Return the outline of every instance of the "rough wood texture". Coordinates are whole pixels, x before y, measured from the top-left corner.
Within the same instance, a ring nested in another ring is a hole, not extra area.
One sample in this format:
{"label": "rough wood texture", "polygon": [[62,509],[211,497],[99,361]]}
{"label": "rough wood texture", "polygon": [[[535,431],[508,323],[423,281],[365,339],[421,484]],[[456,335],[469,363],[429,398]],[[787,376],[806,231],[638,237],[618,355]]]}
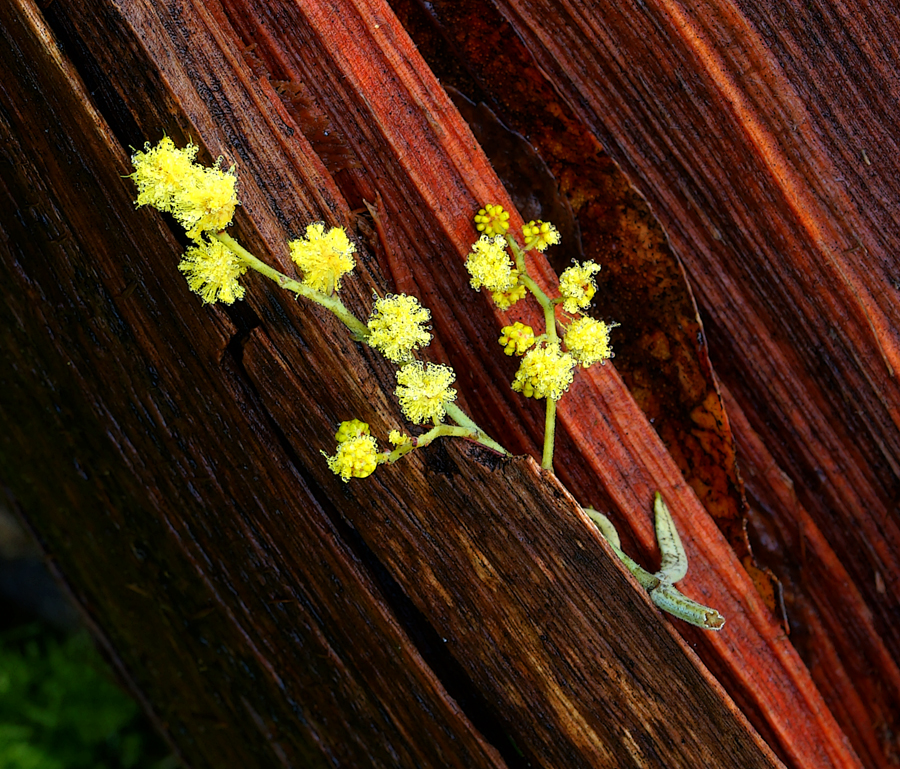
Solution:
{"label": "rough wood texture", "polygon": [[[375,202],[383,235],[346,291],[349,303],[364,314],[373,288],[414,291],[435,313],[436,353],[454,362],[470,407],[511,449],[533,451],[540,415],[506,388],[515,365],[496,354],[497,319],[482,297],[470,291],[461,264],[473,236],[470,216],[480,202],[508,200],[491,167],[388,6],[378,3],[113,3],[97,0],[47,11],[100,104],[100,118],[28,4],[3,10],[5,71],[29,62],[30,77],[5,86],[7,164],[4,341],[13,372],[0,404],[10,429],[2,441],[0,473],[58,565],[175,742],[196,766],[347,765],[492,766],[522,762],[510,739],[535,766],[776,766],[776,760],[726,694],[610,555],[567,491],[525,459],[500,461],[488,452],[444,444],[347,486],[330,474],[320,458],[338,421],[359,415],[381,436],[398,423],[391,367],[349,341],[329,318],[251,277],[247,301],[228,312],[199,308],[173,268],[180,248],[159,216],[131,209],[123,144],[137,146],[165,131],[239,164],[242,205],[235,230],[240,239],[274,264],[287,265],[284,241],[316,218],[370,232],[351,211]],[[859,765],[801,661],[729,546],[741,500],[731,467],[703,476],[721,484],[715,494],[727,540],[681,477],[681,471],[611,365],[580,380],[562,403],[559,474],[579,501],[603,501],[646,556],[653,550],[649,510],[653,490],[664,488],[693,563],[685,590],[722,610],[730,623],[721,635],[685,635],[782,759],[797,767]],[[517,28],[577,116],[587,143],[595,130],[668,217],[683,213],[636,143],[662,128],[647,114],[632,135],[605,127],[590,99],[573,96],[586,64],[580,49],[613,84],[612,50],[631,50],[642,67],[665,66],[627,35],[605,50],[587,35],[564,50]],[[756,187],[716,189],[719,217],[762,217],[747,237],[814,247],[809,226],[764,228],[777,201]],[[712,315],[726,330],[782,289],[774,283]],[[757,348],[730,368],[737,379],[765,364],[798,386],[791,356],[756,362]],[[686,116],[679,152],[744,152],[740,143],[709,144]],[[865,367],[868,326],[847,324],[847,348],[862,356],[853,376],[881,376]],[[739,157],[761,178],[783,168],[757,145]],[[543,9],[538,28],[585,30],[561,8]],[[700,205],[672,241],[679,253],[702,234]],[[722,414],[712,378],[706,373],[700,400],[709,414]],[[761,436],[760,462],[778,432],[740,424],[745,441]],[[780,175],[803,200],[818,191],[815,180]],[[696,55],[687,62],[699,83],[722,73]],[[861,728],[854,745],[871,760],[882,746]],[[730,433],[712,426],[715,449],[730,464]],[[722,124],[723,99],[708,97],[703,119]],[[814,618],[821,629],[833,621],[835,605],[821,600]],[[670,41],[676,52],[698,41],[681,25]],[[505,8],[515,30],[536,8]],[[674,180],[696,185],[697,169],[685,162]],[[435,631],[447,650],[435,651],[415,635]],[[151,623],[162,624],[166,644],[149,646]],[[815,553],[828,556],[827,530],[822,526]],[[816,298],[803,312],[837,313]],[[737,398],[751,420],[768,413]],[[782,268],[811,272],[802,260],[785,259]],[[693,325],[686,288],[678,310]],[[869,311],[838,292],[857,318]],[[55,468],[51,485],[36,475],[41,466]],[[709,280],[726,273],[708,257]],[[737,137],[758,124],[735,120]],[[647,10],[670,18],[678,7]],[[805,224],[829,222],[821,210]],[[835,634],[836,658],[847,638]],[[866,712],[857,696],[850,715]]]}
{"label": "rough wood texture", "polygon": [[[829,603],[830,616],[870,612],[874,624],[869,626],[896,658],[898,637],[896,585],[900,536],[896,517],[898,438],[896,255],[896,142],[884,113],[897,94],[893,6],[873,2],[850,12],[838,3],[788,4],[769,14],[750,4],[672,4],[599,6],[588,17],[562,3],[501,3],[502,10],[546,74],[646,196],[686,266],[705,315],[716,367],[792,485],[799,501],[839,555],[857,590],[823,591],[810,579],[799,590],[801,603]],[[859,680],[862,700],[874,693],[866,718],[844,718],[844,725],[869,763],[887,766],[896,760],[900,691],[860,653],[870,643],[850,636],[826,666],[815,666],[823,683],[836,661],[845,680]],[[804,560],[803,547],[780,552],[772,564],[786,572]],[[772,511],[799,526],[792,506]],[[771,475],[771,467],[758,467],[757,475]]]}
{"label": "rough wood texture", "polygon": [[[236,331],[224,316],[200,309],[171,269],[181,249],[158,218],[134,213],[123,152],[88,105],[83,89],[35,18],[3,13],[4,71],[28,61],[30,77],[10,80],[4,93],[3,314],[3,478],[89,617],[99,624],[124,667],[179,750],[193,766],[423,765],[500,766],[505,764],[462,715],[389,611],[380,590],[287,456],[228,344]],[[418,738],[427,722],[429,740]]]}
{"label": "rough wood texture", "polygon": [[[422,296],[435,315],[435,325],[454,366],[471,381],[464,391],[479,393],[478,417],[496,433],[507,435],[521,423],[522,445],[528,448],[542,420],[494,383],[511,379],[515,363],[495,357],[495,339],[486,335],[476,305],[461,315],[460,303],[467,302],[467,278],[459,263],[468,250],[472,235],[464,215],[476,201],[508,202],[502,189],[483,184],[484,174],[467,151],[465,135],[445,117],[442,131],[434,130],[426,115],[447,115],[452,109],[435,84],[429,86],[415,69],[416,54],[391,30],[368,38],[364,33],[371,8],[347,7],[337,23],[326,8],[312,3],[268,17],[266,4],[229,4],[229,20],[241,30],[243,42],[265,61],[274,61],[292,78],[306,81],[324,104],[364,103],[359,110],[334,109],[334,122],[360,156],[368,173],[385,179],[387,213],[398,223],[390,264],[397,286]],[[735,620],[727,636],[699,636],[705,660],[729,686],[731,692],[756,718],[756,725],[786,756],[797,762],[852,765],[855,760],[780,626],[771,617],[713,523],[682,482],[679,471],[610,366],[580,378],[560,405],[561,440],[558,473],[581,499],[592,500],[599,489],[617,508],[635,517],[635,529],[646,551],[652,551],[652,528],[645,501],[658,488],[668,489],[674,515],[687,535],[687,547],[693,565],[686,585]],[[427,231],[445,231],[455,246],[455,254],[421,242],[420,223],[428,220]],[[352,50],[368,63],[366,69],[342,62],[338,53]],[[440,194],[411,181],[441,178]],[[415,104],[402,122],[395,119],[397,103]],[[335,61],[338,72],[322,67],[322,61]],[[394,74],[388,78],[375,75],[390,66]],[[543,276],[549,281],[550,268],[543,264]],[[389,24],[376,14],[381,29]],[[468,192],[475,200],[464,204]],[[398,165],[407,175],[397,176]]]}
{"label": "rough wood texture", "polygon": [[[448,47],[431,46],[453,83],[461,76],[475,98],[488,100],[500,117],[539,143],[550,126],[565,127],[564,140],[546,141],[574,207],[594,195],[591,183],[567,175],[568,144],[590,146],[584,135],[598,139],[647,198],[688,270],[711,339],[713,362],[770,453],[771,464],[756,464],[762,454],[751,450],[742,459],[743,471],[754,479],[752,522],[758,553],[784,580],[792,636],[866,764],[888,767],[900,760],[900,686],[888,649],[896,651],[897,609],[897,532],[896,230],[896,134],[888,117],[897,92],[894,8],[881,2],[850,8],[831,2],[780,5],[651,3],[592,6],[588,13],[580,4],[500,2],[498,15],[481,3],[428,3]],[[813,564],[812,545],[802,533],[812,524],[844,566]],[[602,248],[590,255],[641,269],[630,242],[614,243],[605,259]],[[407,6],[422,50],[432,38]],[[594,229],[595,214],[589,205],[578,215],[583,230]],[[849,590],[824,587],[839,584],[842,573],[856,585]],[[699,487],[703,481],[690,467],[685,476]],[[623,371],[642,371],[625,359]],[[826,620],[806,624],[819,611]]]}

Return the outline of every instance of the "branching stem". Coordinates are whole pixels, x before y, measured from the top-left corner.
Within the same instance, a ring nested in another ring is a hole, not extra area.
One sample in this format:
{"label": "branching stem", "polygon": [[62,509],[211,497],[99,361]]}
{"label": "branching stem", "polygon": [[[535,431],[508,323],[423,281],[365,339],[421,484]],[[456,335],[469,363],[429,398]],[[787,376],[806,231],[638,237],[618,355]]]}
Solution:
{"label": "branching stem", "polygon": [[[559,344],[559,339],[556,326],[555,304],[532,278],[528,273],[525,265],[524,252],[515,239],[510,235],[506,235],[506,240],[514,256],[516,266],[523,284],[533,295],[540,305],[544,313],[545,331],[545,337],[548,344]],[[546,400],[545,425],[544,439],[541,465],[543,469],[552,471],[555,440],[556,409],[557,405],[555,400],[548,396]]]}
{"label": "branching stem", "polygon": [[654,604],[664,611],[698,627],[718,631],[725,625],[725,619],[718,611],[690,599],[675,588],[673,584],[683,578],[687,571],[687,558],[674,522],[661,494],[657,491],[654,498],[655,524],[661,555],[661,569],[652,575],[621,550],[618,534],[613,525],[606,516],[592,508],[583,508],[596,525],[615,553],[648,593]]}
{"label": "branching stem", "polygon": [[260,273],[276,283],[281,287],[304,297],[324,307],[333,313],[342,323],[350,329],[356,339],[363,342],[369,337],[369,331],[367,326],[354,316],[338,298],[312,289],[274,269],[262,261],[238,243],[234,238],[223,231],[210,234],[213,239],[217,240],[234,252],[246,266]]}
{"label": "branching stem", "polygon": [[[263,262],[224,231],[209,235],[227,247],[248,267],[258,272],[284,288],[312,301],[331,311],[351,332],[358,341],[368,343],[370,333],[368,327],[354,315],[338,298],[310,288],[302,283],[287,276]],[[451,403],[446,408],[447,414],[459,427],[440,425],[417,439],[415,444],[406,444],[393,451],[387,461],[392,462],[415,448],[427,445],[436,437],[448,435],[467,438],[483,445],[504,455],[509,455],[508,451],[484,432],[460,407]]]}

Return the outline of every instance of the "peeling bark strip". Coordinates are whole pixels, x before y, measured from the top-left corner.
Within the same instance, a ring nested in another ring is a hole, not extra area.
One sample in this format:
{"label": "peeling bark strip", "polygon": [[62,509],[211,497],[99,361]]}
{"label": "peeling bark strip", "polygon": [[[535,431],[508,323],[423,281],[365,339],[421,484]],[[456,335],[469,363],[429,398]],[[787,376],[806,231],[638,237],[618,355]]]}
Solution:
{"label": "peeling bark strip", "polygon": [[[381,435],[398,423],[391,367],[351,342],[332,318],[253,281],[245,302],[229,313],[200,308],[174,270],[179,250],[160,217],[131,207],[122,145],[138,146],[166,131],[182,143],[187,136],[239,166],[242,205],[235,230],[245,244],[281,267],[289,264],[285,241],[313,219],[353,226],[351,211],[381,196],[390,248],[383,265],[366,255],[346,299],[362,313],[390,285],[378,271],[383,267],[434,311],[435,330],[475,409],[506,428],[510,443],[530,449],[534,414],[507,390],[509,364],[496,353],[496,317],[468,287],[461,263],[473,237],[470,216],[480,203],[509,203],[482,153],[387,6],[377,3],[117,3],[94,1],[49,10],[101,102],[101,119],[29,3],[2,10],[5,70],[30,62],[29,78],[14,78],[3,92],[4,137],[17,162],[4,168],[3,247],[3,350],[14,366],[0,403],[9,432],[0,438],[0,475],[189,762],[197,766],[498,766],[518,760],[510,741],[536,766],[779,766],[778,761],[715,680],[658,614],[563,487],[525,458],[500,462],[488,452],[450,446],[386,469],[367,483],[343,484],[326,469],[319,454],[339,421],[359,416]],[[647,511],[652,490],[664,488],[692,565],[686,589],[729,617],[725,631],[701,642],[704,658],[778,752],[796,767],[856,766],[857,762],[795,652],[611,366],[574,386],[560,409],[568,484],[586,503],[598,488],[647,548],[654,536]],[[489,744],[416,648],[352,541],[354,529],[440,637],[506,732]],[[300,82],[359,159],[331,178],[272,83]]]}

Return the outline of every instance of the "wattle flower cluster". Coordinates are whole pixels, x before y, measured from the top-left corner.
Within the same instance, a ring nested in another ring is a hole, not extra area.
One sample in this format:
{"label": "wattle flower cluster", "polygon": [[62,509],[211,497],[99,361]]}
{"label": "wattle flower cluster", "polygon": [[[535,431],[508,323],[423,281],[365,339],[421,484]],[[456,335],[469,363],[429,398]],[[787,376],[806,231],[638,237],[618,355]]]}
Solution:
{"label": "wattle flower cluster", "polygon": [[512,389],[528,397],[538,399],[549,398],[557,402],[573,381],[574,360],[571,355],[561,350],[558,342],[552,342],[531,348],[524,356],[512,384]]}
{"label": "wattle flower cluster", "polygon": [[212,168],[194,162],[199,148],[189,143],[184,149],[177,148],[169,137],[164,137],[156,146],[146,144],[144,151],[136,151],[131,159],[135,170],[130,177],[138,187],[137,206],[149,205],[161,211],[172,214],[195,244],[185,254],[179,267],[185,274],[191,289],[200,295],[205,303],[221,301],[229,305],[245,294],[237,279],[247,270],[232,251],[205,237],[210,233],[219,232],[231,223],[238,200],[236,192],[237,179],[233,169],[221,169],[221,157]]}
{"label": "wattle flower cluster", "polygon": [[346,482],[352,477],[364,478],[372,474],[379,463],[379,456],[376,439],[369,434],[369,425],[355,419],[341,423],[335,437],[338,443],[336,455],[332,457],[322,452],[326,459],[329,468]]}
{"label": "wattle flower cluster", "polygon": [[398,387],[395,392],[404,415],[412,422],[418,424],[429,422],[439,423],[445,419],[447,405],[456,399],[457,391],[449,386],[455,381],[455,374],[452,368],[442,365],[415,361],[404,366],[397,374]]}
{"label": "wattle flower cluster", "polygon": [[[174,216],[193,243],[183,255],[178,268],[204,303],[231,303],[244,297],[245,290],[238,280],[251,268],[285,288],[329,310],[352,334],[355,341],[365,343],[398,365],[395,394],[404,417],[416,425],[431,424],[431,428],[413,436],[391,429],[388,440],[394,449],[381,452],[368,424],[357,419],[342,421],[335,435],[336,454],[322,453],[330,470],[344,481],[371,476],[379,464],[390,463],[442,436],[469,439],[506,456],[508,451],[482,431],[456,403],[455,374],[450,367],[414,359],[415,352],[431,343],[430,312],[414,297],[400,294],[377,298],[365,324],[338,299],[342,278],[354,270],[356,248],[343,229],[318,222],[305,227],[305,236],[287,242],[291,258],[300,273],[296,281],[257,258],[223,230],[230,225],[238,202],[234,169],[223,170],[221,157],[211,168],[196,163],[197,146],[179,148],[166,136],[158,144],[134,153],[132,178],[138,189],[137,206],[149,205]],[[559,275],[559,296],[551,299],[529,274],[524,257],[528,251],[540,252],[560,242],[560,233],[548,222],[532,221],[522,226],[522,245],[510,233],[509,214],[500,205],[488,204],[474,216],[479,235],[466,262],[473,289],[486,288],[501,311],[510,310],[530,292],[543,310],[545,329],[540,335],[520,321],[504,327],[499,341],[507,355],[522,357],[511,388],[527,397],[545,400],[546,410],[542,468],[552,471],[556,404],[572,383],[576,366],[588,367],[613,357],[608,334],[614,326],[584,315],[597,291],[595,275],[601,267],[592,261],[574,264]],[[672,587],[687,572],[686,554],[667,508],[658,492],[655,500],[656,526],[664,566],[654,575],[641,568],[619,549],[618,535],[608,519],[596,511],[588,511],[614,549],[659,607],[703,628],[719,630],[725,621],[715,610],[692,601]]]}
{"label": "wattle flower cluster", "polygon": [[593,262],[588,261],[581,264],[576,263],[562,272],[560,279],[559,289],[564,301],[564,310],[573,315],[580,311],[588,308],[596,292],[596,282],[594,275],[601,270],[601,266]]}
{"label": "wattle flower cluster", "polygon": [[411,359],[413,351],[430,343],[432,337],[427,326],[431,318],[431,312],[422,306],[414,296],[402,295],[389,295],[376,301],[371,315],[367,323],[369,334],[368,341],[371,346],[377,349],[387,358],[396,363],[404,363]]}
{"label": "wattle flower cluster", "polygon": [[[389,439],[394,451],[380,452],[367,424],[355,419],[343,422],[336,434],[337,450],[333,456],[325,455],[330,469],[344,480],[369,476],[381,462],[391,462],[441,436],[471,438],[502,452],[502,447],[492,440],[455,406],[454,372],[450,367],[414,360],[414,353],[431,342],[430,313],[413,295],[390,295],[377,299],[365,324],[350,312],[337,297],[343,277],[354,270],[356,248],[342,227],[327,228],[320,222],[307,225],[304,236],[287,242],[291,258],[299,272],[297,281],[265,264],[223,231],[231,222],[237,202],[235,169],[223,170],[219,159],[211,169],[195,162],[199,149],[191,144],[179,150],[167,136],[159,142],[133,154],[134,173],[130,177],[138,187],[137,206],[148,205],[173,215],[195,243],[183,254],[179,267],[191,289],[206,303],[231,303],[244,297],[245,290],[238,280],[252,268],[286,288],[330,310],[360,340],[399,365],[395,393],[404,417],[416,424],[432,423],[433,428],[416,439],[392,429]],[[484,238],[485,277],[493,290],[518,294],[517,274],[505,252],[501,235],[492,240]],[[487,217],[487,230],[502,232],[508,215],[499,208]],[[444,425],[448,412],[457,425]]]}
{"label": "wattle flower cluster", "polygon": [[243,298],[245,290],[238,280],[247,270],[247,266],[241,263],[230,249],[217,242],[204,242],[200,245],[188,248],[178,266],[179,270],[184,273],[191,290],[200,295],[204,303],[210,304],[219,301],[231,305],[235,300]]}
{"label": "wattle flower cluster", "polygon": [[192,239],[199,240],[204,232],[222,230],[230,224],[237,204],[236,187],[237,181],[233,167],[226,171],[221,168],[221,157],[211,169],[193,162],[199,149],[191,144],[179,150],[169,137],[164,137],[156,146],[146,145],[144,151],[137,151],[131,158],[136,171],[130,176],[138,187],[137,206],[149,205],[159,210],[173,214]]}
{"label": "wattle flower cluster", "polygon": [[[608,333],[615,326],[580,314],[589,307],[597,289],[595,275],[602,268],[592,261],[576,263],[562,272],[559,279],[559,297],[551,300],[529,276],[524,255],[532,250],[540,252],[560,242],[559,232],[551,223],[533,220],[522,227],[523,246],[509,233],[508,214],[498,205],[488,204],[475,216],[476,228],[484,234],[474,243],[466,263],[472,287],[489,289],[496,305],[503,310],[510,309],[531,290],[543,309],[548,326],[543,334],[536,335],[532,328],[519,322],[504,327],[499,341],[507,355],[524,356],[511,387],[527,397],[558,401],[573,381],[575,365],[586,367],[613,357]],[[561,304],[565,314],[558,319],[554,309]],[[562,329],[562,339],[557,332],[557,325]]]}
{"label": "wattle flower cluster", "polygon": [[503,236],[490,237],[483,235],[473,245],[467,261],[467,268],[471,277],[470,283],[473,289],[485,288],[492,292],[506,292],[515,287],[519,274],[514,270],[512,261],[507,252],[507,245]]}

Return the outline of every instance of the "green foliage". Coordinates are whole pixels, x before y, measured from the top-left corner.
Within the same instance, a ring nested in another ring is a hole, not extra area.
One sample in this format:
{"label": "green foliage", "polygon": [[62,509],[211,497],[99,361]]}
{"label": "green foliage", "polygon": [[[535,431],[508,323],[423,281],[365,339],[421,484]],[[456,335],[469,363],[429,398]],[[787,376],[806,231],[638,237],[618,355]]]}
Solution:
{"label": "green foliage", "polygon": [[28,625],[0,634],[0,769],[174,769],[178,764],[167,753],[158,737],[149,730],[136,703],[115,684],[110,673],[84,631],[62,639],[36,625]]}

